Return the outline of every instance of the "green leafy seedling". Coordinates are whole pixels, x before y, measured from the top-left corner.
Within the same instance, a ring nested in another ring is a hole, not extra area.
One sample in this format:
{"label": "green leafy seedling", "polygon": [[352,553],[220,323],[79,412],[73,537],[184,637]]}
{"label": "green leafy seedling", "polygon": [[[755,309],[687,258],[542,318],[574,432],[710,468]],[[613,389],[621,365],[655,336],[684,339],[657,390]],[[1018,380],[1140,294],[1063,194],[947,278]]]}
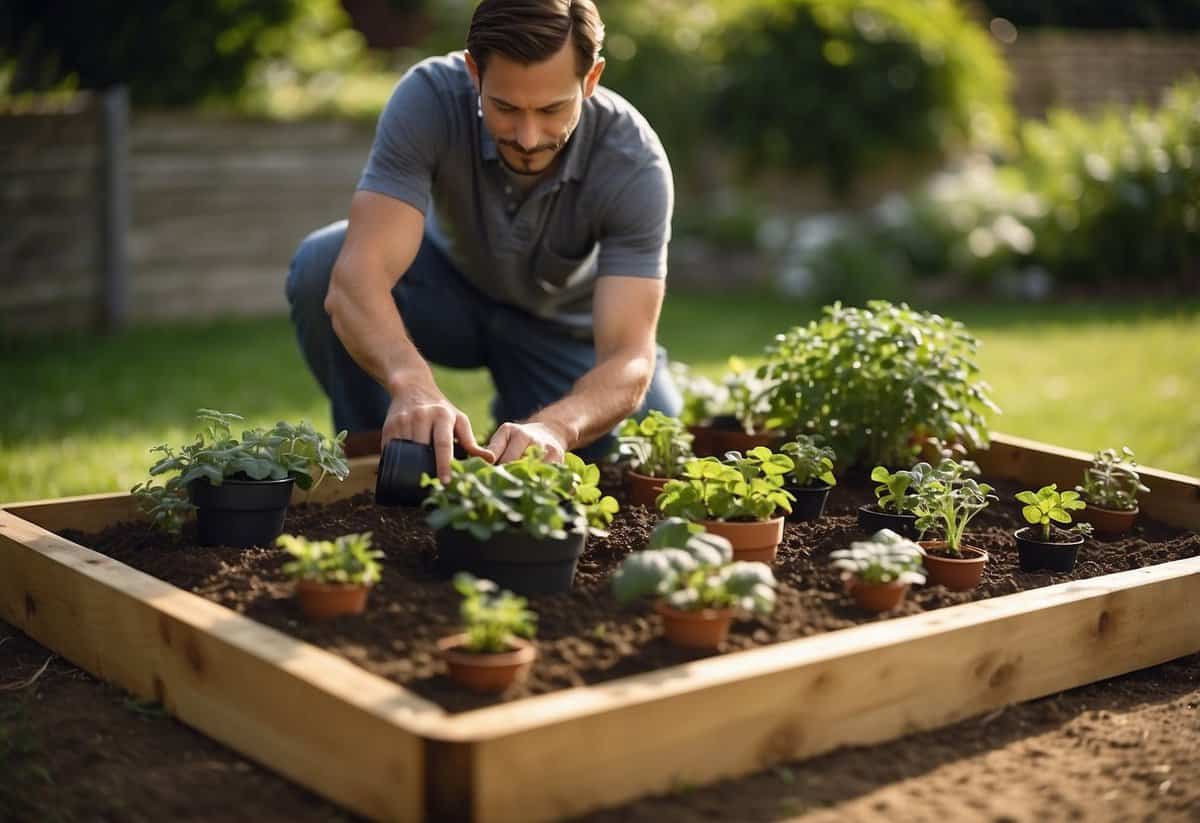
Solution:
{"label": "green leafy seedling", "polygon": [[[1077,491],[1057,491],[1057,483],[1041,487],[1037,492],[1025,490],[1015,494],[1016,499],[1023,504],[1022,515],[1026,521],[1032,525],[1041,527],[1043,542],[1051,542],[1052,523],[1058,523],[1068,527],[1072,522],[1071,511],[1080,511],[1087,507]],[[1076,523],[1072,530],[1089,536],[1093,530],[1090,523]]]}

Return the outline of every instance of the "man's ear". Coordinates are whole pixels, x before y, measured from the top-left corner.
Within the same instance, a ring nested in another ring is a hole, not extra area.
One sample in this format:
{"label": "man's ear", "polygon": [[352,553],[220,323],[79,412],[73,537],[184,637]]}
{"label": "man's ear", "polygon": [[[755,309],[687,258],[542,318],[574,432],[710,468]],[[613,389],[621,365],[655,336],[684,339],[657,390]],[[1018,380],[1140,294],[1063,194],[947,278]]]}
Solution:
{"label": "man's ear", "polygon": [[592,96],[605,67],[606,63],[605,58],[598,58],[593,66],[584,79],[583,93],[584,99]]}
{"label": "man's ear", "polygon": [[464,56],[466,64],[477,94],[481,94],[481,79],[478,67],[473,57],[469,52],[464,50]]}

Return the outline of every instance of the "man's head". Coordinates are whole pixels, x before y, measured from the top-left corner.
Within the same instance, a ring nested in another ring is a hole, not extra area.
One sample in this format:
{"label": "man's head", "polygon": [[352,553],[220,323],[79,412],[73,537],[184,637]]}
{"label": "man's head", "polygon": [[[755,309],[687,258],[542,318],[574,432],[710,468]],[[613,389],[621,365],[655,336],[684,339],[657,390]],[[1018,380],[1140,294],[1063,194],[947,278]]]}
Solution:
{"label": "man's head", "polygon": [[503,162],[516,172],[535,175],[547,170],[579,122],[583,101],[593,93],[605,63],[599,56],[605,30],[592,0],[483,0],[474,12],[467,38],[467,63],[479,94],[484,123],[496,142]]}

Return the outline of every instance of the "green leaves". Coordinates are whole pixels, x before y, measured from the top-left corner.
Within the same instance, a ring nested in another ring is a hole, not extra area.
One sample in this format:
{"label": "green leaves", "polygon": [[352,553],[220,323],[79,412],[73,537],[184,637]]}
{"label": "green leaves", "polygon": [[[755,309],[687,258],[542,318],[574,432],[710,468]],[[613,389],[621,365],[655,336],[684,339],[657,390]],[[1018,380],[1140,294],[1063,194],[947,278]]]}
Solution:
{"label": "green leaves", "polygon": [[830,555],[834,567],[849,573],[868,584],[885,584],[895,582],[920,584],[925,582],[922,561],[924,554],[920,546],[889,529],[880,529],[869,540],[852,542],[849,549],[833,551]]}
{"label": "green leaves", "polygon": [[690,610],[715,609],[734,607],[750,612],[766,614],[774,607],[776,581],[769,567],[762,563],[732,562],[732,547],[725,538],[705,532],[703,527],[677,518],[668,518],[657,525],[651,536],[648,549],[627,556],[612,579],[613,593],[618,602],[624,604],[643,597],[661,598],[674,608]]}
{"label": "green leaves", "polygon": [[468,532],[480,542],[505,529],[520,528],[536,539],[564,539],[570,533],[603,535],[619,508],[616,499],[602,494],[598,487],[600,472],[596,466],[585,462],[575,454],[568,453],[561,464],[543,461],[541,451],[532,447],[522,458],[503,465],[492,465],[478,457],[451,461],[451,478],[446,484],[428,475],[422,476],[421,485],[431,490],[423,505],[432,509],[426,520],[433,529],[452,528]]}
{"label": "green leaves", "polygon": [[833,473],[836,455],[832,448],[821,445],[821,438],[802,434],[781,446],[781,453],[792,461],[793,466],[787,473],[789,482],[800,487],[823,483],[830,486],[836,485],[836,479]]}
{"label": "green leaves", "polygon": [[784,478],[792,466],[791,459],[785,455],[773,453],[765,447],[755,447],[744,456],[731,451],[724,462],[714,457],[695,459],[685,464],[682,478],[668,481],[656,501],[657,507],[666,515],[693,521],[716,519],[729,520],[767,520],[774,516],[777,510],[790,511],[794,497],[783,488]]}
{"label": "green leaves", "polygon": [[1025,504],[1022,509],[1022,515],[1027,522],[1033,525],[1042,527],[1043,541],[1050,542],[1052,521],[1066,525],[1072,522],[1071,512],[1085,509],[1086,505],[1075,491],[1058,492],[1056,483],[1041,488],[1036,492],[1025,490],[1016,494],[1014,498]]}
{"label": "green leaves", "polygon": [[460,616],[465,626],[467,637],[466,650],[475,653],[501,653],[510,650],[510,640],[513,636],[531,638],[536,632],[537,614],[526,608],[527,601],[506,590],[500,590],[493,581],[476,578],[468,573],[460,572],[453,578],[453,585],[463,599],[460,609]]}
{"label": "green leaves", "polygon": [[998,499],[991,485],[979,482],[965,475],[979,471],[973,462],[945,458],[930,472],[921,471],[922,479],[916,494],[916,505],[913,512],[917,517],[916,526],[922,533],[935,526],[943,530],[949,553],[959,554],[962,537],[969,522],[993,501]]}
{"label": "green leaves", "polygon": [[650,411],[641,422],[631,418],[623,422],[618,433],[618,449],[620,454],[629,458],[633,469],[645,475],[663,478],[677,477],[686,461],[693,458],[692,445],[693,437],[680,420],[666,416],[658,411]]}
{"label": "green leaves", "polygon": [[243,431],[240,438],[232,436],[231,425],[242,420],[240,415],[201,408],[196,417],[206,425],[192,442],[177,449],[164,443],[150,449],[163,456],[151,466],[149,473],[153,477],[173,472],[179,473],[161,486],[149,482],[135,486],[132,492],[156,525],[172,532],[179,532],[185,518],[194,508],[187,499],[187,487],[191,482],[204,481],[218,486],[226,479],[244,476],[252,480],[280,480],[290,476],[301,489],[313,489],[328,473],[343,481],[350,471],[342,446],[346,436],[345,430],[331,440],[304,421],[297,425],[280,422],[268,430],[256,428]]}
{"label": "green leaves", "polygon": [[1128,446],[1123,446],[1120,452],[1113,448],[1098,451],[1093,458],[1091,466],[1084,471],[1083,484],[1075,487],[1092,505],[1103,508],[1122,511],[1136,510],[1138,493],[1147,493],[1151,490],[1141,482],[1133,452]]}
{"label": "green leaves", "polygon": [[276,544],[294,558],[283,566],[283,572],[297,579],[330,584],[373,584],[381,578],[381,568],[378,561],[384,557],[383,553],[371,548],[371,532],[338,536],[334,541],[310,541],[301,536],[285,534],[277,538]]}

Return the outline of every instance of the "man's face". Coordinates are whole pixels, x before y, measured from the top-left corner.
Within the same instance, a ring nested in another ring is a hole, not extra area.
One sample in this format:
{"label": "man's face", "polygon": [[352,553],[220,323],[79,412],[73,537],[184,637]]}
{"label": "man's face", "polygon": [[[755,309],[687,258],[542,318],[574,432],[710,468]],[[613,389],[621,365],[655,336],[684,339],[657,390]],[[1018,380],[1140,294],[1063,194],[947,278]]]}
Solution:
{"label": "man's face", "polygon": [[480,93],[484,124],[496,143],[501,157],[509,168],[519,173],[535,175],[545,171],[564,147],[579,121],[583,100],[593,93],[604,64],[601,59],[582,80],[577,74],[575,49],[569,40],[560,51],[544,62],[524,66],[500,54],[491,54],[482,80],[469,53],[466,58],[473,78]]}

